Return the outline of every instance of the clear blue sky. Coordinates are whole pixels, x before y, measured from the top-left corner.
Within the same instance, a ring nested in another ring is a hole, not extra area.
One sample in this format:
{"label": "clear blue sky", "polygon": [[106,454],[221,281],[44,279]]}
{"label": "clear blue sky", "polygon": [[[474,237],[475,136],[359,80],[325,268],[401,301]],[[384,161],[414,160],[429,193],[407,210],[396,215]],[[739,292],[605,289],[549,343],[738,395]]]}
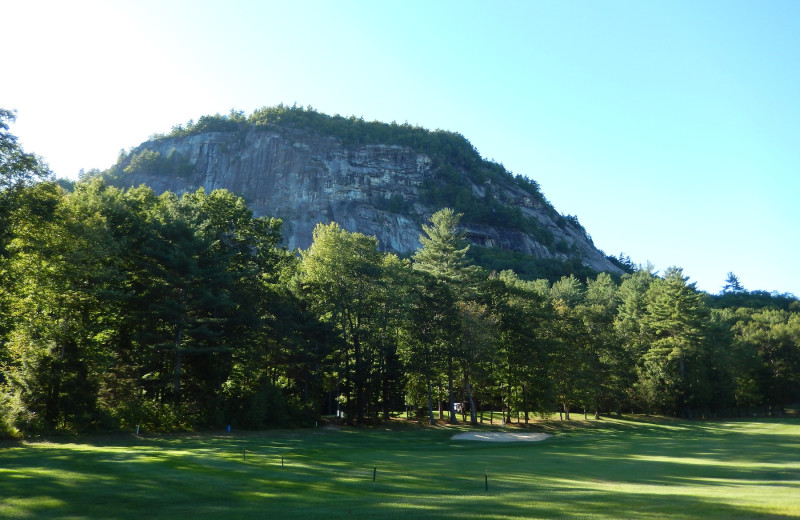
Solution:
{"label": "clear blue sky", "polygon": [[80,168],[108,168],[121,150],[136,146],[149,136],[205,114],[295,103],[328,113],[456,131],[467,137],[484,157],[503,163],[508,170],[534,178],[560,213],[577,215],[598,246],[609,254],[627,253],[635,263],[652,262],[659,271],[676,264],[702,289],[716,294],[732,270],[747,289],[800,293],[800,2],[793,0],[741,1],[396,1],[184,1],[159,0],[42,2],[32,1],[0,3],[4,46],[0,106],[19,110],[13,130],[27,150],[43,156],[59,176],[75,178]]}

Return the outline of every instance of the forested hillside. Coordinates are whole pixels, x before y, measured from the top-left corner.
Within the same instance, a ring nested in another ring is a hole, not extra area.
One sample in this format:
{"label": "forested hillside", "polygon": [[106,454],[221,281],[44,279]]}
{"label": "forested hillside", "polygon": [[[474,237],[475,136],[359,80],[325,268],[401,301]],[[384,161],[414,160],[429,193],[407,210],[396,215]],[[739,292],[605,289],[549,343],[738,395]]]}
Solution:
{"label": "forested hillside", "polygon": [[605,273],[584,278],[524,280],[511,270],[491,272],[471,264],[455,210],[444,208],[434,213],[422,230],[419,249],[407,260],[380,250],[375,237],[345,230],[335,223],[315,227],[312,244],[296,254],[282,246],[282,222],[268,217],[255,218],[243,199],[223,190],[156,194],[150,187],[116,188],[97,178],[78,183],[69,191],[52,182],[45,167],[19,147],[6,125],[14,115],[3,111],[0,140],[0,434],[145,428],[149,430],[306,425],[337,410],[354,423],[375,422],[409,406],[422,421],[430,421],[439,403],[467,403],[472,422],[482,410],[502,411],[507,421],[539,412],[647,412],[698,417],[783,412],[784,407],[800,401],[800,302],[793,296],[744,291],[733,275],[724,294],[710,295],[697,291],[679,267],[659,274],[642,267],[616,281]]}
{"label": "forested hillside", "polygon": [[622,275],[626,267],[596,248],[576,217],[559,214],[541,193],[535,181],[509,172],[499,163],[484,160],[470,142],[460,134],[393,123],[369,122],[353,117],[329,116],[309,108],[280,106],[260,108],[247,117],[242,112],[201,117],[198,121],[175,127],[169,135],[157,135],[120,156],[118,162],[107,171],[90,173],[119,188],[146,185],[159,194],[168,191],[181,195],[203,187],[207,193],[223,188],[245,199],[255,215],[282,218],[285,243],[290,248],[309,248],[316,223],[338,222],[345,230],[376,236],[380,250],[407,256],[418,248],[422,226],[435,211],[447,206],[462,214],[461,225],[467,241],[476,246],[470,250],[471,259],[491,269],[512,267],[527,276],[555,280],[564,275],[588,276],[604,271]]}

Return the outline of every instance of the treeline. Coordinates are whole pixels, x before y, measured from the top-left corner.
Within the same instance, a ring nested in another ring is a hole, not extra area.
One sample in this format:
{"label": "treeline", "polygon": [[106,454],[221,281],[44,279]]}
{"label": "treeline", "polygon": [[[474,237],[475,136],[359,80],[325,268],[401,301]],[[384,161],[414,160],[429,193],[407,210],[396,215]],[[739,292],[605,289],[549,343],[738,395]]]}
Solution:
{"label": "treeline", "polygon": [[747,292],[735,290],[738,308],[713,305],[733,296],[712,297],[697,291],[677,267],[658,277],[646,268],[625,276],[618,285],[605,273],[584,281],[568,276],[554,283],[522,280],[510,270],[491,275],[469,263],[458,233],[458,215],[448,209],[436,213],[424,231],[421,248],[408,261],[378,251],[376,238],[346,231],[334,223],[317,226],[311,247],[297,255],[280,247],[280,221],[254,217],[241,199],[225,191],[156,195],[147,187],[120,190],[95,179],[68,192],[47,181],[26,186],[9,216],[12,224],[2,260],[2,420],[5,433],[145,427],[158,430],[312,424],[320,415],[340,413],[353,422],[377,421],[409,406],[427,422],[440,402],[465,404],[473,415],[480,410],[501,410],[508,419],[546,411],[634,411],[685,415],[738,414],[768,407],[774,414],[800,398],[800,302],[790,297],[777,298],[774,306],[757,292],[750,307]]}
{"label": "treeline", "polygon": [[232,110],[226,115],[219,114],[202,116],[197,120],[173,127],[170,133],[163,135],[154,135],[153,138],[174,137],[184,137],[209,132],[238,132],[251,128],[269,130],[279,127],[312,130],[324,135],[334,137],[349,145],[392,144],[409,147],[437,158],[445,158],[449,163],[471,166],[482,166],[483,160],[470,142],[460,134],[443,130],[432,131],[410,124],[386,123],[375,121],[368,122],[361,117],[322,114],[311,107],[288,106],[281,104],[276,106],[259,108],[247,117],[242,111]]}
{"label": "treeline", "polygon": [[432,422],[436,408],[462,403],[474,422],[481,410],[501,411],[507,421],[539,412],[629,411],[691,416],[781,413],[784,406],[800,401],[800,302],[793,296],[744,291],[734,276],[724,294],[714,297],[698,291],[676,267],[659,276],[645,267],[616,280],[603,273],[580,280],[573,275],[556,281],[526,280],[510,270],[490,272],[471,264],[458,230],[459,214],[447,209],[437,212],[423,231],[420,248],[409,260],[379,252],[375,238],[320,223],[309,248],[296,253],[281,247],[281,221],[254,217],[242,200],[226,191],[155,195],[149,188],[116,189],[95,178],[66,190],[50,179],[47,169],[32,155],[23,153],[3,122],[13,115],[2,111],[0,125],[0,436],[43,432],[129,429],[168,430],[234,426],[244,428],[313,424],[320,416],[338,413],[354,423],[381,421],[397,411],[411,408],[420,420]]}

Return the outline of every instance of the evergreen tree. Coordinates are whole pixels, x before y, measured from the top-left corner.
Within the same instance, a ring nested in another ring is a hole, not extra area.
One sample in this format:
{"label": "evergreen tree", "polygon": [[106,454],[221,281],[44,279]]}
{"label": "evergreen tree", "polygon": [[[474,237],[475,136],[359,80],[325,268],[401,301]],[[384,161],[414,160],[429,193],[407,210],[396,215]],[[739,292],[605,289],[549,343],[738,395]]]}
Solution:
{"label": "evergreen tree", "polygon": [[800,313],[766,309],[740,315],[740,321],[734,326],[737,344],[755,353],[756,359],[750,359],[751,367],[755,367],[754,380],[755,386],[752,390],[763,397],[762,403],[769,406],[774,413],[782,411],[783,407],[800,399]]}
{"label": "evergreen tree", "polygon": [[745,291],[744,288],[738,278],[733,272],[728,272],[725,283],[722,290],[723,293],[741,293]]}
{"label": "evergreen tree", "polygon": [[[414,268],[432,276],[454,293],[454,302],[467,300],[476,291],[477,277],[477,270],[470,266],[466,256],[469,246],[463,246],[463,236],[457,229],[461,215],[454,213],[452,209],[446,208],[434,213],[430,220],[431,225],[423,225],[424,234],[420,236],[421,248],[412,256]],[[447,374],[449,417],[451,423],[456,423],[455,408],[455,375],[458,353],[457,339],[460,333],[460,329],[449,330],[451,338],[442,345],[446,352],[445,361]]]}
{"label": "evergreen tree", "polygon": [[561,300],[566,307],[573,308],[584,300],[585,293],[585,289],[581,283],[574,275],[564,277],[552,284],[551,291],[552,300]]}
{"label": "evergreen tree", "polygon": [[414,268],[427,273],[457,288],[457,292],[462,292],[462,288],[469,280],[469,274],[475,271],[468,268],[469,262],[466,256],[470,246],[464,244],[463,233],[458,231],[458,225],[462,215],[454,213],[452,209],[445,208],[433,214],[430,220],[430,225],[423,224],[424,235],[420,235],[421,248],[417,250],[413,256]]}
{"label": "evergreen tree", "polygon": [[662,279],[655,281],[648,290],[647,312],[644,318],[644,325],[649,336],[648,350],[644,356],[644,366],[639,380],[649,391],[656,407],[660,410],[671,413],[681,412],[690,417],[691,407],[704,406],[708,401],[708,388],[705,367],[701,364],[707,345],[707,328],[709,312],[694,285],[690,284],[680,268],[669,268]]}
{"label": "evergreen tree", "polygon": [[545,291],[541,283],[521,281],[512,271],[504,271],[499,274],[498,283],[492,284],[492,307],[497,319],[497,339],[493,359],[494,378],[509,421],[513,412],[522,411],[527,421],[529,411],[551,410],[554,400],[554,378],[552,372],[552,359],[556,347],[555,324],[556,317],[549,295],[549,288]]}
{"label": "evergreen tree", "polygon": [[410,276],[410,284],[408,298],[405,303],[407,319],[400,332],[399,354],[405,366],[407,381],[407,392],[413,404],[419,404],[424,400],[427,410],[429,424],[435,424],[433,388],[444,372],[447,365],[447,345],[452,339],[452,331],[456,329],[458,318],[452,292],[435,278],[421,271],[413,271]]}

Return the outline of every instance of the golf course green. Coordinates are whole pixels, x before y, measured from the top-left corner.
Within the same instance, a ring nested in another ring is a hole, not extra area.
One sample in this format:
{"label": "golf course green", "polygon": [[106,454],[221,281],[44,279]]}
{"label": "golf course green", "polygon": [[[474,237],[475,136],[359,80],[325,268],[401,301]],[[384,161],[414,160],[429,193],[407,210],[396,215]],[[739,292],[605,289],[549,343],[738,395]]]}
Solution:
{"label": "golf course green", "polygon": [[[371,428],[321,427],[313,429],[171,435],[129,434],[0,442],[0,518],[99,519],[155,519],[404,518],[500,519],[519,518],[707,518],[800,518],[800,418],[711,421],[685,421],[661,418],[604,418],[600,420],[538,421],[530,428],[487,426],[450,426],[422,427],[401,421]],[[537,442],[487,442],[452,439],[455,434],[470,431],[509,431],[553,434]]]}

